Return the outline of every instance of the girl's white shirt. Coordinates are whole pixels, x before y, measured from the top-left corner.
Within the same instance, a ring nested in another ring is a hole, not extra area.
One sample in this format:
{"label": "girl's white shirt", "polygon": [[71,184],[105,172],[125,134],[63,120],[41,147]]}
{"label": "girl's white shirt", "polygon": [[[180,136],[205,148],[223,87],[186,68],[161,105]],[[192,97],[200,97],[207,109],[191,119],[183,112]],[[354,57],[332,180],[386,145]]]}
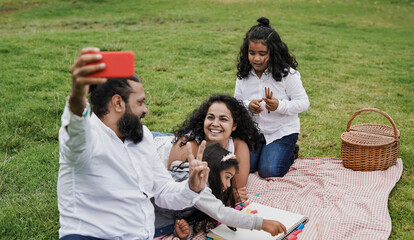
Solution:
{"label": "girl's white shirt", "polygon": [[260,114],[253,114],[254,120],[259,124],[260,131],[264,136],[266,140],[266,145],[283,137],[291,134],[300,132],[300,122],[298,114],[308,109],[310,104],[309,99],[304,88],[300,77],[300,73],[294,69],[290,68],[287,76],[282,78],[278,83],[273,77],[270,70],[266,69],[260,79],[256,74],[253,68],[247,77],[242,79],[237,79],[235,89],[234,97],[239,100],[243,101],[247,109],[251,101],[255,99],[262,99],[265,95],[265,88],[269,88],[273,92],[273,96],[279,100],[279,105],[277,109],[268,113],[268,111],[265,107],[265,103],[263,100],[260,104],[263,110]]}
{"label": "girl's white shirt", "polygon": [[224,224],[232,227],[236,227],[240,228],[261,230],[263,222],[263,218],[257,215],[244,212],[245,211],[240,211],[230,207],[226,207],[222,202],[213,195],[212,190],[207,186],[204,191],[200,195],[200,199],[195,203],[194,207],[205,213],[214,219]]}

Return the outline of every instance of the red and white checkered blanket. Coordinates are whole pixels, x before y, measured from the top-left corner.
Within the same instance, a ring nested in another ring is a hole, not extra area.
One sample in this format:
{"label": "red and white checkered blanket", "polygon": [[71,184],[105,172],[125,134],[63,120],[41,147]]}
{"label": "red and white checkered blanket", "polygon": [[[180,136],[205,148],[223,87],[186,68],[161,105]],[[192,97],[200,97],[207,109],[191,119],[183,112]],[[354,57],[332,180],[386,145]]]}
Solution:
{"label": "red and white checkered blanket", "polygon": [[[256,174],[250,174],[247,185],[249,201],[275,207],[307,216],[309,220],[302,233],[298,234],[298,239],[332,240],[359,239],[388,239],[392,227],[391,220],[388,210],[388,200],[389,194],[401,176],[403,167],[402,160],[398,159],[397,164],[384,171],[361,172],[344,168],[341,159],[331,158],[307,158],[305,159],[297,159],[288,172],[283,178],[274,178],[262,179]],[[205,239],[205,234],[198,234],[191,239]]]}

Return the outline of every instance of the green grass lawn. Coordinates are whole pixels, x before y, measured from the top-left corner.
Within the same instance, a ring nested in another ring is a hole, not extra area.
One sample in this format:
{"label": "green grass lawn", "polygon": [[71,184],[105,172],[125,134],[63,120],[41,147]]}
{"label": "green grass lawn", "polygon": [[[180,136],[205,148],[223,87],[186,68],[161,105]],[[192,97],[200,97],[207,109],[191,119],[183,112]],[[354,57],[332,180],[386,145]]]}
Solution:
{"label": "green grass lawn", "polygon": [[[56,0],[21,1],[0,0],[0,239],[57,239],[59,230],[56,190],[59,157],[57,136],[64,105],[71,87],[70,67],[82,47],[95,46],[105,50],[130,50],[136,53],[136,71],[143,80],[150,112],[144,122],[152,131],[169,131],[182,122],[187,114],[213,93],[233,94],[236,75],[236,57],[246,31],[262,16],[267,16],[298,61],[303,83],[311,102],[311,107],[300,115],[302,126],[300,137],[300,157],[340,157],[341,136],[351,115],[363,107],[376,107],[388,113],[394,120],[402,135],[400,154],[404,164],[404,173],[389,197],[389,207],[393,228],[390,239],[414,239],[414,97],[414,0],[375,1],[367,0],[318,1],[286,0],[255,1],[251,0],[147,1],[74,0],[70,1]],[[353,123],[372,122],[390,125],[386,119],[375,113],[367,113],[356,118]]]}

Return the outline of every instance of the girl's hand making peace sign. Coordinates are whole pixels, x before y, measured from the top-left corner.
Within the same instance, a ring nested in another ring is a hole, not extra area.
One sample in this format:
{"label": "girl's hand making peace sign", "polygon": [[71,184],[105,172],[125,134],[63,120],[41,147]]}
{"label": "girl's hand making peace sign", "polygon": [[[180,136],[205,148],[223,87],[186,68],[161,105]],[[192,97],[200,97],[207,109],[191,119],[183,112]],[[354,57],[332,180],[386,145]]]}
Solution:
{"label": "girl's hand making peace sign", "polygon": [[279,102],[279,100],[278,99],[273,97],[273,92],[269,90],[271,89],[269,88],[265,88],[265,97],[261,99],[266,102],[265,106],[268,111],[269,114],[271,112],[269,111],[274,111],[278,108]]}

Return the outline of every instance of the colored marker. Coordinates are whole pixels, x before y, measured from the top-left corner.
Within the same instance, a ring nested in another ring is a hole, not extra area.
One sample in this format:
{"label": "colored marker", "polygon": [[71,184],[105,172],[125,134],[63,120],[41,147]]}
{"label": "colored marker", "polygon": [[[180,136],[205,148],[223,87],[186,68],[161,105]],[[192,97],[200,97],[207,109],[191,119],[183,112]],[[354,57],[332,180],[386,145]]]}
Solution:
{"label": "colored marker", "polygon": [[297,236],[298,234],[302,232],[301,228],[300,230],[297,230],[292,233],[292,234]]}
{"label": "colored marker", "polygon": [[285,239],[288,240],[297,240],[297,236],[295,235],[290,235]]}
{"label": "colored marker", "polygon": [[303,229],[304,227],[304,223],[302,223],[298,226],[297,230]]}

